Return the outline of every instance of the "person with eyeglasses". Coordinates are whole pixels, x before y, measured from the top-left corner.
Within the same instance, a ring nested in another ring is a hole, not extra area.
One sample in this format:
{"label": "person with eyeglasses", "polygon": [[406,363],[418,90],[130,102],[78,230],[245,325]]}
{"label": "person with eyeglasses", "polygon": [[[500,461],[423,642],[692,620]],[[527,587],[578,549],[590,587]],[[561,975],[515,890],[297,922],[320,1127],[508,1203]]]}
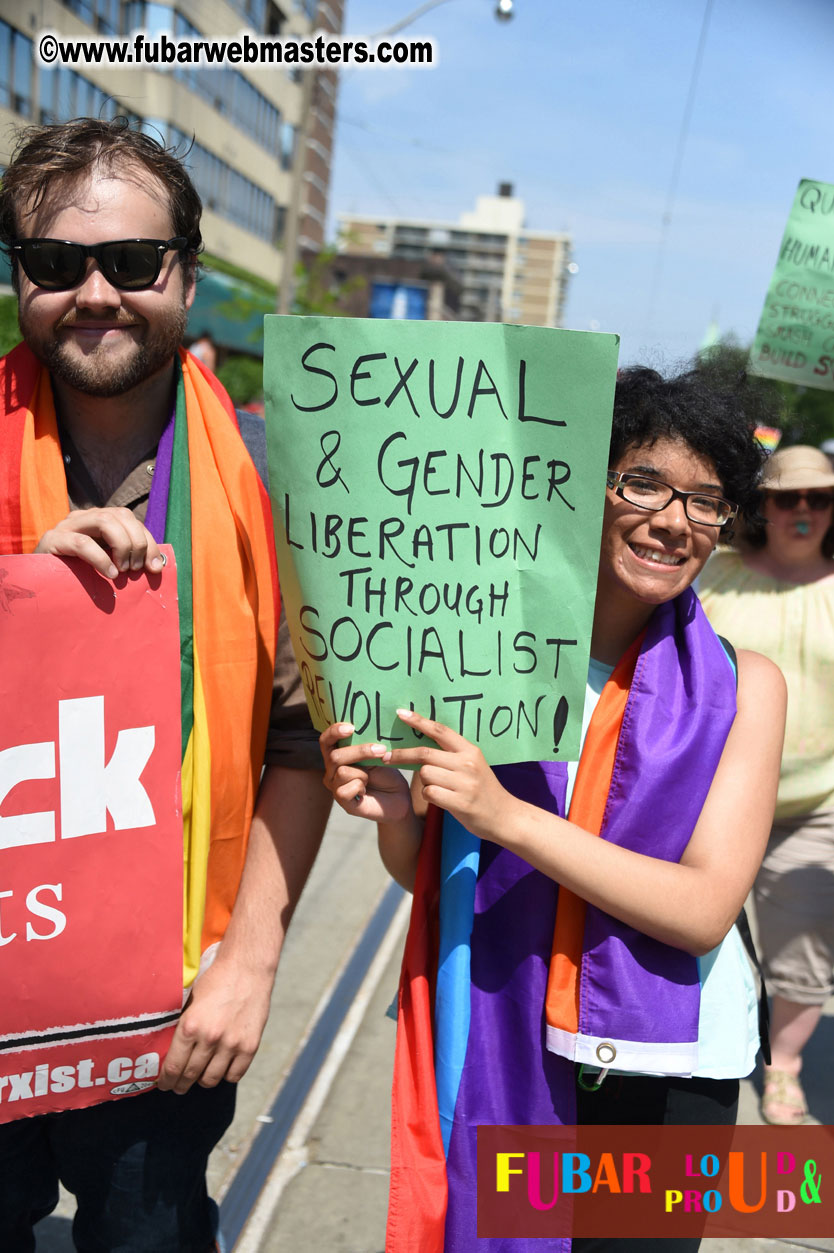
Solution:
{"label": "person with eyeglasses", "polygon": [[236,1088],[261,1041],[283,937],[323,834],[331,801],[320,781],[320,755],[280,610],[268,503],[264,423],[236,412],[217,378],[181,347],[202,250],[200,199],[179,156],[125,120],[82,119],[23,131],[0,186],[0,242],[10,256],[23,342],[0,362],[0,553],[44,553],[85,560],[106,578],[161,569],[165,541],[177,556],[182,650],[184,754],[204,767],[184,770],[184,1009],[154,1089],[138,1096],[0,1125],[0,1249],[23,1253],[35,1247],[32,1225],[56,1206],[60,1179],[77,1198],[73,1237],[83,1249],[214,1250],[218,1212],[206,1191],[207,1157],[232,1120]]}
{"label": "person with eyeglasses", "polygon": [[[400,987],[392,1124],[392,1166],[386,1253],[435,1248],[457,1253],[505,1249],[536,1253],[540,1240],[478,1240],[476,1221],[476,1138],[478,1124],[733,1124],[741,1078],[753,1069],[759,1041],[756,987],[735,923],[761,861],[773,816],[785,713],[785,683],[773,662],[718,640],[691,586],[736,517],[751,510],[762,459],[741,391],[718,392],[696,371],[666,380],[650,369],[621,370],[616,388],[608,475],[599,486],[604,508],[580,759],[573,763],[546,761],[490,768],[477,747],[452,729],[410,711],[407,683],[399,716],[426,739],[419,748],[391,749],[376,743],[340,746],[353,727],[335,723],[321,735],[326,784],[345,811],[378,822],[380,853],[391,875],[415,894]],[[575,1237],[574,1253],[608,1249],[641,1253],[647,1248],[693,1253],[698,1238],[639,1240]],[[413,767],[411,788],[396,766]]]}
{"label": "person with eyeglasses", "polygon": [[761,1111],[766,1122],[782,1125],[800,1125],[808,1115],[807,1099],[801,1083],[802,1054],[819,1021],[825,1001],[834,991],[834,646],[834,472],[824,451],[801,445],[778,450],[769,458],[762,481],[760,512],[764,521],[745,527],[735,548],[721,548],[707,564],[699,583],[699,596],[715,628],[776,661],[786,677],[789,692],[788,719],[775,819],[764,862],[755,882],[754,898],[766,979],[772,995],[772,1060],[765,1069]]}

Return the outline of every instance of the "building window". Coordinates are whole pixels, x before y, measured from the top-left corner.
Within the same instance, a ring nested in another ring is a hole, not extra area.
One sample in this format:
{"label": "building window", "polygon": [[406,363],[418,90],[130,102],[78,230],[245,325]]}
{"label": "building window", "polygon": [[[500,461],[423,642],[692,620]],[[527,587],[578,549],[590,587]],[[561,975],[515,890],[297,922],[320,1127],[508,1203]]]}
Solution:
{"label": "building window", "polygon": [[281,131],[281,167],[285,170],[290,170],[293,165],[297,140],[297,128],[288,122],[284,122]]}
{"label": "building window", "polygon": [[273,241],[277,246],[283,239],[285,231],[287,211],[285,205],[275,205],[274,212],[274,224]]}
{"label": "building window", "polygon": [[[274,154],[278,146],[281,115],[279,110],[239,72],[228,69],[178,65],[173,70],[174,77],[209,103],[211,107],[226,115],[261,146]],[[202,33],[177,11],[174,21],[175,37],[195,39],[202,38]]]}
{"label": "building window", "polygon": [[63,5],[101,33],[111,35],[119,35],[119,0],[63,0]]}
{"label": "building window", "polygon": [[267,7],[265,33],[269,36],[278,36],[283,35],[287,21],[287,15],[278,5],[269,0]]}
{"label": "building window", "polygon": [[263,33],[266,28],[267,0],[228,0],[232,7],[248,21],[251,27],[259,32]]}
{"label": "building window", "polygon": [[0,21],[0,103],[23,116],[30,117],[33,109],[32,90],[32,80],[33,48],[32,41],[4,22]]}
{"label": "building window", "polygon": [[258,237],[272,242],[276,228],[276,205],[273,197],[199,144],[190,145],[190,138],[173,126],[168,131],[168,142],[177,145],[185,154],[183,159],[191,174],[204,205]]}
{"label": "building window", "polygon": [[129,0],[124,7],[124,33],[128,34],[136,30],[143,30],[153,39],[163,33],[170,35],[173,30],[173,10],[169,7],[152,1],[140,0]]}
{"label": "building window", "polygon": [[0,22],[0,105],[11,108],[12,56],[12,46],[13,30],[4,22]]}
{"label": "building window", "polygon": [[39,77],[39,117],[43,124],[62,123],[77,117],[90,117],[110,119],[119,114],[128,116],[134,121],[138,121],[138,115],[128,113],[119,106],[117,101],[80,74],[63,66],[57,69],[41,70]]}

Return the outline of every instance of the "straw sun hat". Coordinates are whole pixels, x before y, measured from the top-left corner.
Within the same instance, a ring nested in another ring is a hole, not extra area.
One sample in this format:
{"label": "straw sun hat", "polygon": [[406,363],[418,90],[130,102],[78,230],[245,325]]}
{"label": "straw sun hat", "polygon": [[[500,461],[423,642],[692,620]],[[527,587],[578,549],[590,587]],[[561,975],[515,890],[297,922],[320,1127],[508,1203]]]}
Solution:
{"label": "straw sun hat", "polygon": [[817,448],[810,446],[798,445],[777,451],[769,457],[765,466],[761,486],[764,490],[775,491],[834,487],[834,471],[827,455]]}

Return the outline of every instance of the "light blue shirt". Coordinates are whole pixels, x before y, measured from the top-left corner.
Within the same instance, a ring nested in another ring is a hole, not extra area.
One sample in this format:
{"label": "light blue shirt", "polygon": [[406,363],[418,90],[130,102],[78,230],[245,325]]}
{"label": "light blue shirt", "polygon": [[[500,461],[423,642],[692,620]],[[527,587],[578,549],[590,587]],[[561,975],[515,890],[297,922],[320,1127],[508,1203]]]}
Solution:
{"label": "light blue shirt", "polygon": [[[754,974],[735,924],[718,946],[698,959],[701,990],[698,1041],[699,1062],[693,1076],[708,1078],[738,1078],[746,1076],[753,1070],[759,1045],[757,993]],[[587,678],[580,747],[581,752],[589,724],[604,687],[614,668],[591,659]],[[579,762],[570,762],[567,767],[568,777],[566,807],[569,808]]]}

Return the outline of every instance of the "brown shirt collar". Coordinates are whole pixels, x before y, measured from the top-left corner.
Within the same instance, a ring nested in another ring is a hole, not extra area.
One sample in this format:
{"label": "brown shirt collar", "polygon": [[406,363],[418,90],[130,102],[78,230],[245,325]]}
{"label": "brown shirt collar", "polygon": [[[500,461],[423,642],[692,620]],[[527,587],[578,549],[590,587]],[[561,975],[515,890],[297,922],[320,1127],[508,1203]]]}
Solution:
{"label": "brown shirt collar", "polygon": [[60,425],[59,432],[65,470],[70,507],[74,509],[93,507],[125,507],[131,510],[140,521],[144,521],[155,468],[156,448],[144,456],[108,500],[103,500],[68,432]]}

